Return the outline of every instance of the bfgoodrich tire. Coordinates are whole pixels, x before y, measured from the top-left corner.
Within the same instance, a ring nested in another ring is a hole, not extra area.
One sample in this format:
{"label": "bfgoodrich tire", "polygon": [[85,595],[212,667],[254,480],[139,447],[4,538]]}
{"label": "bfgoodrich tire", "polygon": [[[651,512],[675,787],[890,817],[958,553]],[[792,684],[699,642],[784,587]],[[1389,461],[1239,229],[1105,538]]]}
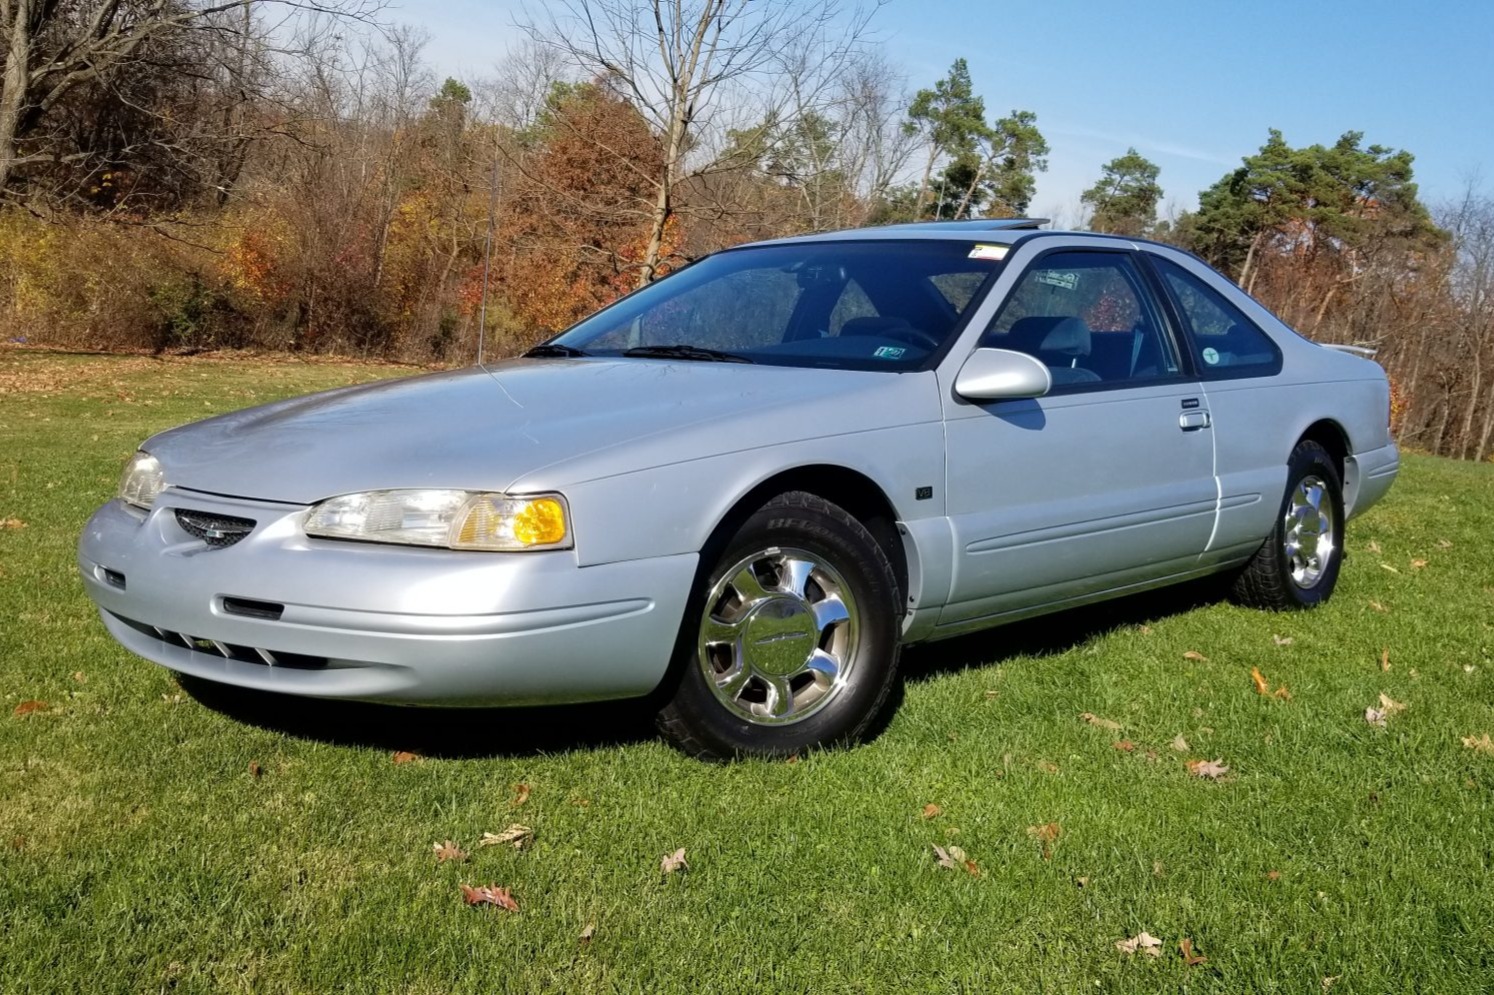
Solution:
{"label": "bfgoodrich tire", "polygon": [[703,759],[787,755],[815,747],[854,742],[868,730],[884,707],[896,677],[902,604],[893,570],[885,552],[862,524],[838,506],[812,494],[797,491],[779,495],[748,518],[701,573],[683,620],[674,669],[678,683],[657,717],[660,730],[684,752]]}
{"label": "bfgoodrich tire", "polygon": [[1335,588],[1342,562],[1344,515],[1341,478],[1334,459],[1319,443],[1302,439],[1289,457],[1287,488],[1271,535],[1233,584],[1232,597],[1241,604],[1262,609],[1282,611],[1312,608],[1328,600]]}

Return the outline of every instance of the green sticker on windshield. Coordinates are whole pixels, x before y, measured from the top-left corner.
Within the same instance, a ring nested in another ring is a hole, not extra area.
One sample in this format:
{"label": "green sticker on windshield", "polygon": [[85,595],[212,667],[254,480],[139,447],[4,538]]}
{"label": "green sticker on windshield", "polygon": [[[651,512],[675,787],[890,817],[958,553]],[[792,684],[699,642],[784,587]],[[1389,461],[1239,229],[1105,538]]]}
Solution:
{"label": "green sticker on windshield", "polygon": [[906,351],[904,347],[887,346],[877,347],[873,354],[874,358],[883,359],[891,359],[893,360],[902,358]]}

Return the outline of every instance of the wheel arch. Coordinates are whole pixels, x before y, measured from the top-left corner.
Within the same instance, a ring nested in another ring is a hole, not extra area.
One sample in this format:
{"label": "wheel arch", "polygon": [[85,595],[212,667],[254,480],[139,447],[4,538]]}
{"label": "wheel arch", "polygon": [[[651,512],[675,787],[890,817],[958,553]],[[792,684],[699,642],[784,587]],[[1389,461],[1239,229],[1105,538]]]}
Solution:
{"label": "wheel arch", "polygon": [[[1319,443],[1334,458],[1342,481],[1343,480],[1349,456],[1353,453],[1351,442],[1346,431],[1340,423],[1330,418],[1322,418],[1308,426],[1299,437],[1298,442],[1309,440]],[[1343,482],[1347,491],[1347,481]]]}
{"label": "wheel arch", "polygon": [[813,463],[780,470],[761,480],[733,501],[711,530],[702,550],[702,564],[712,561],[714,551],[727,541],[747,518],[778,494],[790,491],[805,491],[838,505],[862,523],[882,547],[892,565],[902,599],[906,601],[910,591],[910,562],[915,563],[917,553],[907,532],[899,528],[897,511],[881,485],[864,473],[839,464]]}

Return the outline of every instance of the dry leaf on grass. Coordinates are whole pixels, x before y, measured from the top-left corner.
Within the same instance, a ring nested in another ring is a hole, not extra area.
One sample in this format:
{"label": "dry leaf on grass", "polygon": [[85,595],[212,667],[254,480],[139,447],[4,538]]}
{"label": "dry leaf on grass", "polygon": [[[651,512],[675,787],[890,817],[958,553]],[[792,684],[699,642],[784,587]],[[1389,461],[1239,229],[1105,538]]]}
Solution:
{"label": "dry leaf on grass", "polygon": [[1382,649],[1380,660],[1380,670],[1383,672],[1389,672],[1391,668],[1389,649],[1387,647]]}
{"label": "dry leaf on grass", "polygon": [[490,885],[473,887],[466,884],[461,884],[460,889],[466,904],[474,906],[486,904],[495,906],[515,913],[519,912],[519,907],[507,888]]}
{"label": "dry leaf on grass", "polygon": [[1123,728],[1121,724],[1112,720],[1099,717],[1089,712],[1085,712],[1080,715],[1081,720],[1093,726],[1111,731],[1119,731]]}
{"label": "dry leaf on grass", "polygon": [[1466,736],[1461,738],[1463,746],[1476,752],[1494,755],[1494,742],[1489,733],[1485,732],[1480,736]]}
{"label": "dry leaf on grass", "polygon": [[1449,541],[1445,539],[1439,539],[1437,542],[1438,547],[1444,549],[1449,549],[1454,545]]}
{"label": "dry leaf on grass", "polygon": [[15,530],[26,528],[26,523],[19,519],[10,517],[0,518],[0,529]]}
{"label": "dry leaf on grass", "polygon": [[418,754],[408,751],[397,751],[392,754],[391,761],[397,765],[410,763],[422,759]]}
{"label": "dry leaf on grass", "polygon": [[1180,939],[1179,949],[1185,964],[1190,967],[1198,966],[1207,962],[1207,957],[1197,953],[1190,938],[1185,938]]}
{"label": "dry leaf on grass", "polygon": [[1083,889],[1088,888],[1090,883],[1090,878],[1086,876],[1081,876],[1074,879],[1076,887]]}
{"label": "dry leaf on grass", "polygon": [[987,690],[982,693],[985,700],[995,700],[999,698],[1000,692],[996,690]]}
{"label": "dry leaf on grass", "polygon": [[496,834],[484,832],[478,844],[481,847],[500,845],[509,845],[517,850],[521,850],[533,840],[533,831],[530,827],[518,824],[512,824],[500,833]]}
{"label": "dry leaf on grass", "polygon": [[19,717],[46,710],[50,707],[47,702],[38,700],[29,700],[19,703],[13,710],[13,715]]}
{"label": "dry leaf on grass", "polygon": [[1112,743],[1112,747],[1117,750],[1128,753],[1133,752],[1136,748],[1136,744],[1128,739],[1122,740]]}
{"label": "dry leaf on grass", "polygon": [[523,806],[530,797],[531,789],[527,782],[519,782],[513,786],[514,796],[510,802],[510,808],[517,808]]}
{"label": "dry leaf on grass", "polygon": [[588,923],[579,936],[579,943],[584,946],[589,944],[594,937],[596,929],[595,925]]}
{"label": "dry leaf on grass", "polygon": [[943,811],[941,807],[936,804],[931,803],[924,806],[921,812],[921,818],[927,820],[931,820],[941,815]]}
{"label": "dry leaf on grass", "polygon": [[1400,571],[1395,567],[1382,561],[1379,565],[1383,569],[1394,574],[1399,574]]}
{"label": "dry leaf on grass", "polygon": [[258,761],[251,761],[248,767],[248,771],[251,778],[257,780],[261,777],[263,772],[262,767]]}
{"label": "dry leaf on grass", "polygon": [[1195,760],[1187,762],[1189,772],[1198,777],[1217,780],[1229,771],[1229,767],[1223,764],[1221,760]]}
{"label": "dry leaf on grass", "polygon": [[1183,658],[1191,661],[1200,662],[1207,662],[1208,658],[1201,653],[1196,651],[1191,650],[1183,653]]}
{"label": "dry leaf on grass", "polygon": [[1382,692],[1379,697],[1380,701],[1380,707],[1376,708],[1372,706],[1366,708],[1364,717],[1366,722],[1377,727],[1384,727],[1388,719],[1406,709],[1406,704],[1396,701]]}
{"label": "dry leaf on grass", "polygon": [[1378,554],[1383,551],[1377,541],[1371,540],[1366,547],[1367,551],[1373,553]]}
{"label": "dry leaf on grass", "polygon": [[1294,641],[1294,637],[1283,637],[1273,634],[1273,642],[1278,646],[1286,646],[1291,645]]}
{"label": "dry leaf on grass", "polygon": [[450,861],[457,862],[464,862],[468,857],[468,853],[460,849],[455,842],[449,840],[442,842],[432,842],[432,849],[439,864]]}
{"label": "dry leaf on grass", "polygon": [[1178,734],[1172,741],[1170,745],[1172,749],[1178,752],[1186,753],[1190,751],[1190,747],[1187,741],[1182,734]]}
{"label": "dry leaf on grass", "polygon": [[1379,602],[1371,599],[1368,603],[1371,608],[1376,611],[1382,613],[1389,613],[1389,608]]}
{"label": "dry leaf on grass", "polygon": [[1054,821],[1050,823],[1028,827],[1027,833],[1039,842],[1041,853],[1044,860],[1051,860],[1053,847],[1062,832],[1060,825]]}
{"label": "dry leaf on grass", "polygon": [[1045,759],[1037,761],[1035,765],[1038,770],[1047,774],[1057,774],[1061,768],[1054,762]]}
{"label": "dry leaf on grass", "polygon": [[1159,957],[1161,953],[1161,941],[1144,931],[1128,939],[1116,941],[1115,946],[1122,954],[1132,955],[1139,952],[1152,957]]}
{"label": "dry leaf on grass", "polygon": [[950,845],[947,849],[934,843],[932,847],[938,865],[943,868],[954,870],[963,870],[973,876],[979,876],[980,872],[978,867],[959,846]]}
{"label": "dry leaf on grass", "polygon": [[1257,693],[1262,695],[1266,695],[1270,693],[1270,685],[1261,673],[1258,668],[1252,668],[1250,674]]}
{"label": "dry leaf on grass", "polygon": [[1410,562],[1410,566],[1414,569],[1420,569],[1424,568],[1428,565],[1428,561],[1424,559],[1412,559]]}
{"label": "dry leaf on grass", "polygon": [[661,874],[668,875],[681,870],[688,870],[689,866],[685,856],[686,852],[684,846],[671,853],[665,855],[662,859],[660,865]]}
{"label": "dry leaf on grass", "polygon": [[87,684],[87,675],[83,672],[79,671],[73,673],[71,676],[76,683],[83,684]]}
{"label": "dry leaf on grass", "polygon": [[1336,976],[1326,976],[1322,978],[1321,985],[1323,991],[1326,992],[1343,976],[1341,974]]}

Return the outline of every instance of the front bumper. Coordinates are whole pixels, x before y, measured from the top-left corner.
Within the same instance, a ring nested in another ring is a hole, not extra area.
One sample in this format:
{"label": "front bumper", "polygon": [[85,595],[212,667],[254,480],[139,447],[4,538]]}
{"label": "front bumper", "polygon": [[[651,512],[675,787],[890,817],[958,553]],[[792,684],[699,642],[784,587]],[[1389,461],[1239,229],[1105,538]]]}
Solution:
{"label": "front bumper", "polygon": [[[261,502],[167,489],[148,515],[114,500],[92,516],[80,540],[78,559],[83,581],[112,635],[130,651],[183,674],[239,686],[308,696],[408,703],[477,705],[575,702],[647,694],[666,672],[698,561],[693,554],[579,567],[573,551],[522,553],[459,552],[307,538],[300,528],[305,506]],[[254,531],[233,545],[217,549],[182,529],[174,515],[178,508],[253,519]]]}

